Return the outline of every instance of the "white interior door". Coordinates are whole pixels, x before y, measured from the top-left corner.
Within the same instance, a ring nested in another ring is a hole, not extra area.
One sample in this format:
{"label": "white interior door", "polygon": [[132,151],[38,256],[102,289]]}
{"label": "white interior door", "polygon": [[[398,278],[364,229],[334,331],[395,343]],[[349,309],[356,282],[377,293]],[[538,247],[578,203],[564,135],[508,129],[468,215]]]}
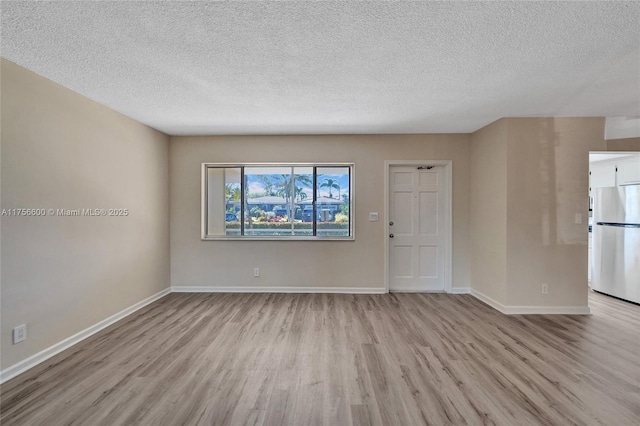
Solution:
{"label": "white interior door", "polygon": [[389,260],[389,291],[445,291],[445,258],[447,223],[446,217],[448,206],[445,199],[445,190],[444,167],[438,166],[429,169],[425,168],[420,169],[416,166],[391,166],[389,170]]}

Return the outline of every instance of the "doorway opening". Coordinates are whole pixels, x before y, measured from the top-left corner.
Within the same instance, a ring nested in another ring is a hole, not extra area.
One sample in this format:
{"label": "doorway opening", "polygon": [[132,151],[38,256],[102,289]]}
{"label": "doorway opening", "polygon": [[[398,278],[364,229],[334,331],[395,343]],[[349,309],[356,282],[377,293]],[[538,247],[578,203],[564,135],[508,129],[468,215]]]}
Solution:
{"label": "doorway opening", "polygon": [[640,152],[617,152],[589,152],[589,210],[588,271],[588,289],[636,303],[640,303],[640,289],[637,285],[640,275],[640,264],[632,254],[640,250],[640,213],[638,207],[640,200]]}

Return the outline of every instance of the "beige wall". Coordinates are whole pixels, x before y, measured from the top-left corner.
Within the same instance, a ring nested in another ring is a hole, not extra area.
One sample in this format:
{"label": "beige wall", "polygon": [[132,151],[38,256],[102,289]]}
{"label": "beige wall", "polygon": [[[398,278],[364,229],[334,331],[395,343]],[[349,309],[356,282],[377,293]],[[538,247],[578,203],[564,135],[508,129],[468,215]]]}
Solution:
{"label": "beige wall", "polygon": [[[471,286],[474,291],[493,300],[507,309],[518,307],[587,307],[588,205],[588,187],[589,151],[601,151],[606,149],[603,118],[508,118],[497,121],[471,135]],[[548,285],[548,295],[541,295],[541,287],[543,283]],[[575,224],[575,214],[581,215],[582,224]]]}
{"label": "beige wall", "polygon": [[[93,208],[129,208],[130,214],[126,217],[2,217],[1,345],[2,369],[8,367],[83,330],[136,303],[169,287],[168,160],[168,137],[12,63],[2,59],[1,66],[2,208],[59,208],[70,209]],[[20,324],[27,324],[29,339],[16,345],[11,343],[11,329]]]}
{"label": "beige wall", "polygon": [[[299,136],[191,137],[172,137],[170,143],[171,197],[171,286],[328,287],[384,288],[384,241],[385,237],[384,160],[453,160],[453,287],[469,287],[469,206],[469,135],[360,135],[356,136]],[[201,177],[201,162],[320,162],[355,162],[356,241],[200,241]],[[380,222],[368,222],[368,212],[380,212]],[[261,267],[261,277],[253,278],[253,267]]]}
{"label": "beige wall", "polygon": [[625,138],[627,139],[608,140],[606,144],[607,146],[607,150],[612,151],[640,151],[640,138]]}
{"label": "beige wall", "polygon": [[506,304],[507,284],[507,134],[507,121],[503,119],[493,123],[474,133],[471,137],[470,207],[471,253],[471,276],[473,289],[501,304]]}
{"label": "beige wall", "polygon": [[[604,138],[604,118],[513,118],[506,120],[507,124],[507,302],[508,306],[587,306],[588,206],[588,187],[589,151],[597,151],[606,149]],[[548,284],[549,293],[543,296],[539,288],[542,283]],[[582,224],[575,224],[575,214],[582,215]]]}

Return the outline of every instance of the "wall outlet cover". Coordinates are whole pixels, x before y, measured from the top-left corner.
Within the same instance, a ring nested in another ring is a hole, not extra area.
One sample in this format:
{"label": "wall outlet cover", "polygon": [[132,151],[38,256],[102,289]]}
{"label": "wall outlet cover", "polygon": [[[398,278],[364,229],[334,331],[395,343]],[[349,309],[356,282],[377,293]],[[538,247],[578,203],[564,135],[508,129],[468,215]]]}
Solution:
{"label": "wall outlet cover", "polygon": [[26,324],[23,324],[18,326],[13,329],[13,344],[17,344],[27,339],[27,333]]}

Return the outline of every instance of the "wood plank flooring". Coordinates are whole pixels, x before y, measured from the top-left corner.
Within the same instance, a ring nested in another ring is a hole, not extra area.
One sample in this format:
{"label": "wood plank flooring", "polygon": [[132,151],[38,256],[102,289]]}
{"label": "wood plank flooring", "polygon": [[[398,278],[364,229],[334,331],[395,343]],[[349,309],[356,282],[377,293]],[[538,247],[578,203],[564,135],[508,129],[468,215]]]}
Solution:
{"label": "wood plank flooring", "polygon": [[640,307],[599,294],[591,294],[592,316],[505,316],[468,295],[420,294],[350,295],[306,294],[171,294],[1,386],[0,424],[5,425],[484,425],[640,425]]}

